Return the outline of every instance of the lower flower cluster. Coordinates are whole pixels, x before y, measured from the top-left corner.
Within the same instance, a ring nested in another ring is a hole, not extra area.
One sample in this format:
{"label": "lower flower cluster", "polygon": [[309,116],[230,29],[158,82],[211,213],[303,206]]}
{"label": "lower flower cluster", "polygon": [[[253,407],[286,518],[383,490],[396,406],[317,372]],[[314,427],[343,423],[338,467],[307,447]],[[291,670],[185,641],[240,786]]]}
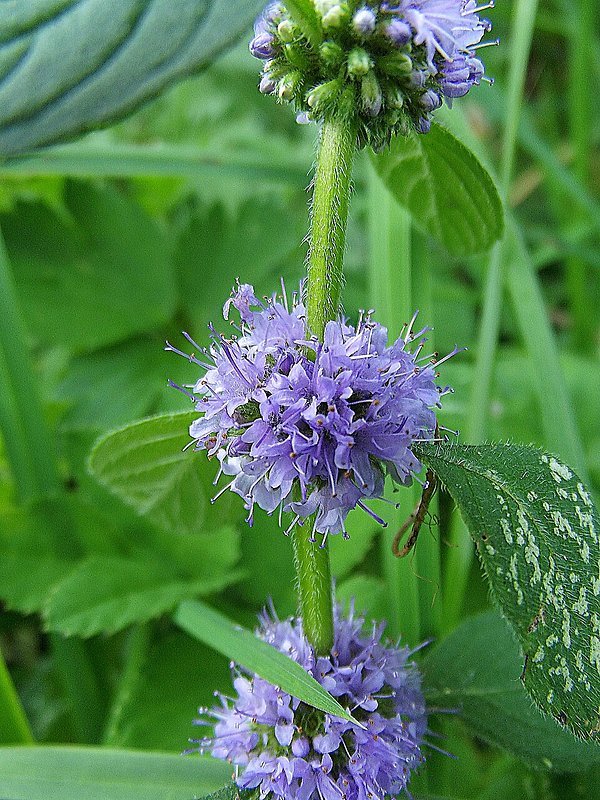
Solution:
{"label": "lower flower cluster", "polygon": [[360,726],[310,707],[259,677],[239,672],[234,682],[237,695],[232,700],[221,695],[221,708],[201,709],[202,718],[196,724],[206,725],[216,721],[214,735],[198,740],[199,750],[238,766],[237,785],[244,789],[258,789],[261,798],[271,795],[288,800],[379,800],[400,794],[406,787],[412,771],[423,762],[421,747],[427,728],[426,708],[420,685],[420,675],[410,658],[413,651],[391,645],[382,639],[384,624],[374,626],[369,634],[363,633],[365,620],[351,610],[346,618],[337,608],[334,643],[330,655],[317,657],[304,636],[300,619],[280,620],[263,612],[258,636],[299,663],[351,713]]}

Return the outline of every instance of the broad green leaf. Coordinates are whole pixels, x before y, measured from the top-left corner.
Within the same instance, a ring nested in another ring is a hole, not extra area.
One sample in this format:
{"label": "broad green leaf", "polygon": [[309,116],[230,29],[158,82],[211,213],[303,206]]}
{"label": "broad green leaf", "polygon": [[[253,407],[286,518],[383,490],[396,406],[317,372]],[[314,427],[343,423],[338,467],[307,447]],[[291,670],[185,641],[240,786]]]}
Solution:
{"label": "broad green leaf", "polygon": [[559,771],[582,771],[600,763],[600,748],[593,743],[579,741],[535,709],[519,680],[523,664],[518,645],[504,620],[495,612],[488,612],[468,619],[426,656],[422,664],[428,701],[432,704],[457,709],[460,716],[480,739],[507,750],[537,768],[549,768]]}
{"label": "broad green leaf", "polygon": [[188,633],[224,655],[306,703],[333,715],[354,721],[350,713],[346,710],[307,672],[297,663],[267,643],[257,638],[254,633],[235,624],[212,608],[198,601],[188,600],[181,603],[174,617],[176,623]]}
{"label": "broad green leaf", "polygon": [[127,114],[171,83],[203,68],[248,28],[263,4],[260,0],[236,0],[234,8],[227,0],[66,0],[27,0],[17,4],[11,3],[0,19],[0,41],[4,47],[0,68],[0,155],[13,155],[76,136],[85,131],[105,125]]}
{"label": "broad green leaf", "polygon": [[125,558],[94,556],[82,562],[62,581],[55,586],[44,607],[43,614],[48,629],[67,635],[92,636],[101,632],[113,633],[135,622],[144,622],[174,609],[182,599],[215,593],[234,581],[240,576],[231,570],[231,562],[237,559],[236,537],[234,531],[219,529],[213,535],[221,541],[231,540],[231,558],[220,565],[211,555],[209,537],[203,537],[205,551],[193,565],[189,575],[185,576],[167,559]]}
{"label": "broad green leaf", "polygon": [[2,800],[96,800],[185,800],[213,792],[231,780],[231,766],[225,762],[194,756],[184,757],[172,754],[76,747],[37,746],[29,747],[0,748],[0,789]]}
{"label": "broad green leaf", "polygon": [[531,446],[493,444],[476,446],[454,445],[420,445],[415,452],[438,475],[456,502],[475,542],[494,595],[521,645],[526,658],[523,679],[525,687],[541,710],[582,738],[594,739],[600,731],[600,560],[598,515],[589,493],[572,470],[553,457]]}
{"label": "broad green leaf", "polygon": [[92,474],[103,484],[139,513],[146,516],[159,526],[181,533],[209,532],[216,527],[235,522],[239,517],[240,507],[235,498],[226,492],[212,508],[209,496],[217,491],[211,484],[219,465],[208,460],[205,454],[182,449],[190,442],[188,431],[190,423],[198,415],[192,412],[156,416],[126,426],[101,438],[92,451],[89,464]]}
{"label": "broad green leaf", "polygon": [[[270,294],[278,287],[282,263],[293,253],[296,261],[301,261],[302,253],[299,244],[304,234],[305,195],[297,195],[302,202],[295,214],[290,214],[290,206],[271,198],[267,199],[255,198],[244,203],[233,213],[221,204],[215,204],[207,208],[200,205],[193,208],[190,218],[178,241],[174,257],[180,284],[181,297],[197,327],[193,333],[195,340],[200,341],[208,338],[207,323],[217,314],[220,318],[222,305],[229,296],[236,277],[253,284],[260,297],[262,292]],[[293,291],[296,287],[288,282],[288,291]],[[278,275],[274,283],[271,276],[274,271]]]}
{"label": "broad green leaf", "polygon": [[64,199],[67,207],[61,214],[40,202],[20,202],[10,214],[0,215],[0,219],[20,296],[32,336],[46,343],[64,345],[77,352],[108,345],[166,322],[170,317],[175,305],[175,285],[167,237],[139,206],[111,188],[70,181],[66,184]]}
{"label": "broad green leaf", "polygon": [[233,782],[229,784],[199,800],[239,800],[247,796],[248,798],[252,796],[252,792],[244,790],[240,790]]}
{"label": "broad green leaf", "polygon": [[413,134],[395,137],[389,149],[373,157],[373,163],[377,172],[398,203],[410,212],[415,225],[436,238],[454,255],[463,256],[487,250],[503,233],[503,207],[493,180],[471,151],[443,127],[433,124],[430,132],[424,135]]}
{"label": "broad green leaf", "polygon": [[228,661],[219,657],[200,642],[181,631],[169,629],[154,631],[151,648],[143,660],[132,689],[119,716],[116,727],[111,733],[110,746],[131,747],[180,753],[188,738],[197,738],[198,729],[192,725],[200,706],[210,707],[214,705],[214,691],[231,692],[231,675]]}
{"label": "broad green leaf", "polygon": [[373,619],[385,619],[389,612],[389,599],[384,581],[369,575],[355,574],[336,585],[336,599],[346,607],[352,600],[357,613],[365,613],[368,620]]}

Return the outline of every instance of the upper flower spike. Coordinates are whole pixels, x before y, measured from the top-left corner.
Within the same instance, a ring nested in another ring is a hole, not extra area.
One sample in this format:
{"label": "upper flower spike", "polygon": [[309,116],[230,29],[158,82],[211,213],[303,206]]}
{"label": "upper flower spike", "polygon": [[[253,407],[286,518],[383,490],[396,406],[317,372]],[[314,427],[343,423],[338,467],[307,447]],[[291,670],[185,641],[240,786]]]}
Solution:
{"label": "upper flower spike", "polygon": [[494,6],[493,1],[479,6],[475,0],[404,0],[360,3],[355,0],[315,0],[314,4],[324,36],[318,47],[309,41],[281,2],[269,4],[255,25],[255,35],[250,44],[251,53],[264,62],[260,90],[294,104],[301,120],[322,119],[334,114],[354,115],[358,123],[359,145],[371,144],[376,150],[385,145],[393,134],[429,130],[431,113],[446,98],[448,102],[467,93],[484,76],[484,66],[475,54],[483,36],[492,25],[478,14]]}
{"label": "upper flower spike", "polygon": [[285,295],[259,301],[250,285],[240,285],[223,307],[226,319],[234,308],[240,313],[239,335],[226,338],[212,330],[211,350],[197,349],[193,361],[207,370],[188,393],[202,414],[189,429],[198,449],[206,449],[221,460],[221,472],[232,477],[227,487],[243,497],[252,524],[255,504],[269,513],[287,511],[294,513],[290,528],[315,513],[314,527],[306,535],[345,533],[345,518],[357,505],[384,524],[364,503],[365,498],[381,498],[386,474],[399,484],[409,484],[421,465],[410,448],[414,440],[433,438],[436,422],[433,410],[445,391],[435,385],[437,355],[420,356],[425,330],[413,332],[414,317],[399,339],[388,345],[386,329],[363,313],[356,328],[341,319],[328,322],[323,343],[305,336],[305,307],[295,294],[290,306]]}

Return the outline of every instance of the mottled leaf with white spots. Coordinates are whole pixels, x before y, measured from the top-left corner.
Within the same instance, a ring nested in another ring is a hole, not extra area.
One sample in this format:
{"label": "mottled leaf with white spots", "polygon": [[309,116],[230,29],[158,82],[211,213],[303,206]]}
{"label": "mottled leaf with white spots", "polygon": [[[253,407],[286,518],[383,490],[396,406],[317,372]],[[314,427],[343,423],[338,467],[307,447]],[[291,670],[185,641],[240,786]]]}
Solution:
{"label": "mottled leaf with white spots", "polygon": [[539,708],[581,738],[600,740],[600,522],[590,494],[574,472],[555,458],[531,446],[492,444],[477,446],[447,444],[419,446],[416,454],[438,475],[456,502],[475,542],[494,595],[518,639],[525,655],[522,679],[527,690]]}

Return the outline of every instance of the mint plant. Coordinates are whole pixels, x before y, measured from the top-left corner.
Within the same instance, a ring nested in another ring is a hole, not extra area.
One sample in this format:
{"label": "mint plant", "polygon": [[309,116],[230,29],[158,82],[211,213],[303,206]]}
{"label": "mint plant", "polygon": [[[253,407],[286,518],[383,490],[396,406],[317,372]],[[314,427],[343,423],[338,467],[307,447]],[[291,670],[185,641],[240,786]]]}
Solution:
{"label": "mint plant", "polygon": [[[0,195],[0,373],[5,387],[0,398],[0,598],[9,612],[1,622],[0,724],[0,795],[11,797],[175,797],[324,799],[536,797],[595,797],[600,757],[600,546],[594,494],[594,427],[588,424],[584,455],[544,306],[530,254],[535,225],[524,223],[510,193],[518,135],[556,182],[553,211],[573,199],[582,238],[596,229],[597,204],[585,184],[586,93],[581,54],[591,51],[589,8],[557,26],[530,0],[518,1],[508,29],[506,8],[494,11],[510,70],[506,97],[487,76],[483,48],[498,42],[485,15],[494,6],[467,0],[402,0],[396,3],[289,0],[260,9],[260,2],[36,2],[0,14],[4,59],[0,65],[0,171],[11,183]],[[572,35],[576,179],[539,139],[523,101],[525,71],[535,24],[548,35]],[[213,68],[201,91],[184,88],[160,105],[88,141],[49,147],[114,121],[189,72],[201,70],[253,23],[248,50]],[[500,365],[502,401],[494,400],[496,444],[484,436],[503,287],[514,301],[502,335],[523,340],[530,354]],[[578,343],[593,341],[593,325],[581,296],[583,238],[570,246],[568,303]],[[469,96],[471,121],[503,120],[499,182],[484,167],[493,151],[471,134],[458,99]],[[461,316],[478,314],[475,286],[482,289],[481,330],[472,370]],[[564,365],[593,417],[593,371],[566,360]],[[310,194],[306,265],[299,250],[311,136],[317,139]],[[554,237],[535,252],[538,266],[554,252]],[[185,749],[186,758],[126,749]],[[175,145],[183,129],[193,129],[194,142]],[[253,61],[262,70],[239,88]],[[456,419],[468,420],[466,433],[453,431]],[[476,550],[485,578],[471,567]],[[194,410],[180,411],[183,392]],[[31,179],[50,170],[58,179]]]}

